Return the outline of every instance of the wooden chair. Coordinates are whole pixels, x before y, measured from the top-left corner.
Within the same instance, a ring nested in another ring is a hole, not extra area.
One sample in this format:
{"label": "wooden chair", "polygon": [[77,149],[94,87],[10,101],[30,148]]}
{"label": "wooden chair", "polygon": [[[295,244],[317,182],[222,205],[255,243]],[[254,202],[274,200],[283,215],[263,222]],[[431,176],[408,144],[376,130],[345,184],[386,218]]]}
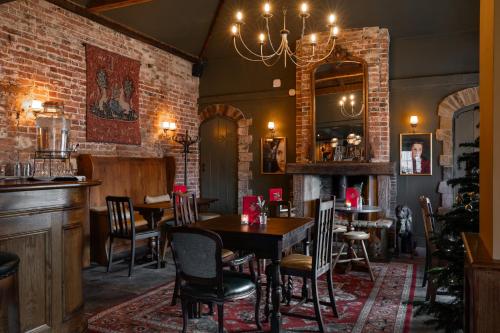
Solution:
{"label": "wooden chair", "polygon": [[176,265],[176,272],[180,282],[180,296],[182,305],[183,321],[183,332],[186,332],[189,308],[195,304],[204,303],[217,304],[218,312],[218,332],[224,332],[224,302],[244,299],[256,293],[255,318],[257,329],[261,329],[259,318],[260,292],[260,287],[257,282],[255,274],[251,275],[233,271],[223,270],[222,253],[222,241],[219,235],[211,231],[192,227],[175,227],[170,231],[169,236]]}
{"label": "wooden chair", "polygon": [[[315,312],[315,317],[311,317],[295,313],[290,310],[287,315],[310,319],[315,319],[318,323],[320,332],[324,332],[324,326],[320,308],[320,304],[326,305],[331,307],[335,316],[338,317],[338,313],[335,301],[333,284],[332,245],[334,230],[335,200],[322,202],[317,198],[316,203],[315,225],[313,235],[313,251],[312,256],[297,254],[292,254],[284,257],[281,262],[280,270],[282,275],[302,277],[304,280],[304,285],[310,278],[312,289],[312,299],[307,297],[307,293],[300,296],[296,296],[292,294],[292,286],[289,284],[286,289],[286,298],[289,300],[293,298],[297,298],[301,300],[296,306],[300,306],[307,301],[313,301]],[[319,300],[318,280],[323,274],[327,274],[327,280],[330,302],[324,302]],[[268,285],[266,296],[266,309],[268,308],[270,293],[270,289]],[[268,269],[267,278],[270,279],[270,272]],[[268,309],[265,314],[268,315]]]}
{"label": "wooden chair", "polygon": [[109,234],[109,257],[108,261],[107,272],[111,270],[113,259],[113,242],[115,238],[130,240],[131,244],[131,251],[128,276],[131,277],[134,268],[136,247],[136,240],[147,239],[151,239],[156,240],[155,249],[152,246],[152,254],[154,259],[154,253],[156,250],[156,261],[146,263],[140,266],[150,265],[156,263],[158,268],[160,268],[160,232],[155,229],[151,229],[147,226],[136,229],[133,206],[131,198],[119,196],[107,196],[106,200],[108,212]]}
{"label": "wooden chair", "polygon": [[435,245],[431,239],[435,231],[435,221],[434,217],[431,203],[429,198],[425,196],[419,196],[419,202],[421,209],[424,227],[425,236],[426,240],[426,251],[425,268],[422,287],[424,287],[427,283],[426,300],[431,300],[431,302],[434,302],[436,297],[437,291],[432,280],[433,279],[428,278],[428,271],[434,267],[436,260],[434,260],[432,255],[437,249]]}
{"label": "wooden chair", "polygon": [[[194,223],[199,220],[196,196],[194,193],[190,193],[174,192],[173,194],[174,214],[175,226],[186,226]],[[228,266],[234,269],[252,261],[255,255],[251,254],[239,257],[232,251],[227,249],[222,249],[221,256],[223,262],[225,266]],[[175,305],[179,294],[179,282],[177,276],[172,297],[171,305]],[[250,269],[253,270],[253,265],[250,265]]]}

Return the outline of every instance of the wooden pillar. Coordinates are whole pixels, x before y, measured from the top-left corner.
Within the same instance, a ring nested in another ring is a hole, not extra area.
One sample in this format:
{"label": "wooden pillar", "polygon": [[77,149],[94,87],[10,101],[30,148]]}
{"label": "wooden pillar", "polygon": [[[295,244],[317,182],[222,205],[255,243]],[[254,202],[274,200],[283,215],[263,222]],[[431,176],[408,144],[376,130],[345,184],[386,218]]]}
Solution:
{"label": "wooden pillar", "polygon": [[495,259],[500,259],[500,131],[494,129],[500,129],[500,0],[480,0],[480,129],[480,168],[481,172],[480,179],[480,236],[489,254]]}

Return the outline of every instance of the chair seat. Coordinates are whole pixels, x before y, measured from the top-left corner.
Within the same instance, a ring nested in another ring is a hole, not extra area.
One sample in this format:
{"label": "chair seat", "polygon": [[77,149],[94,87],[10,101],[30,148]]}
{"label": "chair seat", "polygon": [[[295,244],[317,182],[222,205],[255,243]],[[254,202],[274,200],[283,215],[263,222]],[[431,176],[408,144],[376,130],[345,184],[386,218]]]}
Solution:
{"label": "chair seat", "polygon": [[[230,299],[248,295],[256,291],[256,286],[249,275],[247,274],[231,271],[223,271],[223,279],[224,299]],[[193,297],[197,299],[218,299],[216,288],[200,285],[189,284],[181,287],[181,297],[184,295]]]}
{"label": "chair seat", "polygon": [[231,256],[234,256],[234,252],[230,250],[226,249],[223,248],[221,252],[221,257],[224,258],[222,259],[227,258]]}
{"label": "chair seat", "polygon": [[333,232],[336,233],[343,233],[347,232],[347,226],[339,225],[334,225],[334,227]]}
{"label": "chair seat", "polygon": [[198,215],[198,217],[200,221],[204,221],[215,218],[220,216],[220,214],[208,212],[200,212]]}
{"label": "chair seat", "polygon": [[370,238],[370,236],[368,233],[361,231],[349,231],[351,232],[344,233],[344,237],[349,240],[366,240]]}
{"label": "chair seat", "polygon": [[283,270],[284,269],[309,270],[308,271],[312,270],[312,258],[313,257],[300,254],[290,254],[282,259],[280,266]]}

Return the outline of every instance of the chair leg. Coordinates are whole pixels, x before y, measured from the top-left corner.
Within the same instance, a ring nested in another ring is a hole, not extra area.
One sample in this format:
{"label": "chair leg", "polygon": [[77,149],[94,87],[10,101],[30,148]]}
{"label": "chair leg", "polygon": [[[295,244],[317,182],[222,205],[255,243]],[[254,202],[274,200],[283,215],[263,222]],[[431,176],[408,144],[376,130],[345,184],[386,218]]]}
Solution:
{"label": "chair leg", "polygon": [[217,304],[218,316],[218,331],[219,333],[223,333],[224,331],[223,322],[224,324],[224,308],[223,304]]}
{"label": "chair leg", "polygon": [[287,286],[288,291],[287,296],[287,303],[288,307],[290,305],[293,292],[293,279],[291,275],[289,275],[287,280],[288,285]]}
{"label": "chair leg", "polygon": [[112,264],[113,252],[112,253],[113,247],[113,237],[110,237],[109,241],[108,260],[107,272],[110,272]]}
{"label": "chair leg", "polygon": [[160,247],[161,249],[160,242],[160,235],[159,237],[158,235],[156,244],[157,260],[157,269],[159,269],[161,268],[161,264]]}
{"label": "chair leg", "polygon": [[369,272],[370,276],[372,282],[376,280],[375,279],[371,266],[368,255],[365,244],[363,240],[361,240],[361,243],[364,256]]}
{"label": "chair leg", "polygon": [[178,297],[179,289],[179,280],[176,273],[175,283],[174,288],[173,294],[172,295],[171,306],[175,306]]}
{"label": "chair leg", "polygon": [[330,301],[334,316],[338,318],[339,317],[338,312],[336,305],[334,293],[333,280],[332,276],[333,274],[333,270],[331,270],[327,273],[328,275],[327,280],[329,296],[330,297]]}
{"label": "chair leg", "polygon": [[271,287],[271,275],[268,269],[266,269],[266,291],[265,306],[264,310],[265,320],[267,321],[269,320],[270,310]]}
{"label": "chair leg", "polygon": [[184,299],[181,300],[182,307],[183,325],[182,332],[185,333],[187,329],[188,317],[188,300]]}
{"label": "chair leg", "polygon": [[429,270],[429,255],[426,249],[425,265],[424,274],[422,283],[422,287],[425,287],[426,284],[428,279],[427,271]]}
{"label": "chair leg", "polygon": [[301,295],[302,299],[307,299],[309,297],[309,293],[307,285],[307,279],[305,278],[303,278],[302,289],[302,293]]}
{"label": "chair leg", "polygon": [[314,307],[316,316],[316,319],[318,323],[319,329],[320,332],[324,332],[324,326],[320,307],[318,291],[317,284],[317,278],[312,278],[311,281]]}
{"label": "chair leg", "polygon": [[255,313],[255,317],[256,325],[258,330],[262,330],[262,327],[260,321],[260,312],[261,292],[261,286],[259,281],[256,281],[256,296]]}
{"label": "chair leg", "polygon": [[337,255],[335,258],[335,259],[332,265],[332,271],[334,270],[337,263],[340,258],[340,256],[341,256],[346,244],[347,243],[343,242]]}
{"label": "chair leg", "polygon": [[135,259],[135,239],[132,239],[131,242],[131,256],[129,266],[129,272],[128,276],[130,277],[132,276],[132,272],[134,267]]}

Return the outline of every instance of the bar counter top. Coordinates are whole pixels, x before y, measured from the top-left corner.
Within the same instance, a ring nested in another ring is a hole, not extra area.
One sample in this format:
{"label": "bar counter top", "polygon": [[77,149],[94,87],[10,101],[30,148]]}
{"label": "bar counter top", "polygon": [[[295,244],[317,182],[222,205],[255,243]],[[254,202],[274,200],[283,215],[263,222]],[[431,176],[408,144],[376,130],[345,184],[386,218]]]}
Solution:
{"label": "bar counter top", "polygon": [[0,180],[0,192],[28,191],[39,190],[56,189],[76,187],[95,186],[102,184],[99,180],[81,181],[45,181],[31,180],[24,178],[18,179],[6,179]]}

